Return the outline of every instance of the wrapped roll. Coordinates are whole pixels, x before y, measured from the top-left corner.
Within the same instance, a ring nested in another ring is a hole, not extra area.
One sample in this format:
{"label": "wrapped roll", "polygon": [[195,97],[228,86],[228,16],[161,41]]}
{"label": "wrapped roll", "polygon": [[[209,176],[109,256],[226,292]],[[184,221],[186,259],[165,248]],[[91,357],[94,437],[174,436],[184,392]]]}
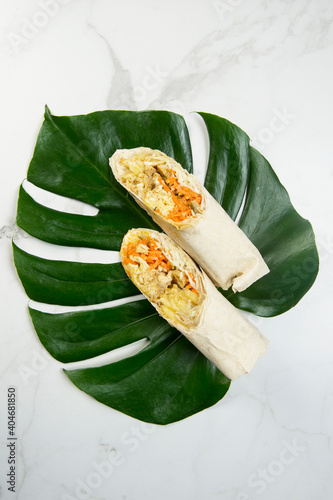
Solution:
{"label": "wrapped roll", "polygon": [[127,189],[142,208],[150,214],[155,222],[197,262],[207,273],[215,284],[226,290],[231,286],[234,292],[244,290],[254,282],[269,272],[268,268],[258,250],[203,186],[196,177],[190,174],[173,159],[159,151],[143,147],[126,150],[117,150],[109,161],[114,175],[121,185]]}
{"label": "wrapped roll", "polygon": [[146,229],[132,229],[125,235],[121,248],[121,258],[124,269],[132,281],[148,299],[162,317],[183,334],[221,371],[232,380],[250,371],[258,360],[266,351],[268,342],[254,325],[249,322],[238,310],[219,293],[206,274],[200,270],[189,256],[165,234]]}

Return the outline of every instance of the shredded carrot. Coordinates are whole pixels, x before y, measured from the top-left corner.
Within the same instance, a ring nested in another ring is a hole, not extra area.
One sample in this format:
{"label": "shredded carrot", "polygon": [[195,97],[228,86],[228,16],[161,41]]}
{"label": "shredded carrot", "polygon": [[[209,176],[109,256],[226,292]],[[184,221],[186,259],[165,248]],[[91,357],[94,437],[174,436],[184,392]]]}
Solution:
{"label": "shredded carrot", "polygon": [[[160,266],[167,272],[171,271],[172,267],[171,263],[161,250],[157,248],[157,244],[152,238],[148,243],[147,239],[143,238],[142,240],[136,243],[128,243],[124,250],[125,256],[123,260],[123,264],[126,265],[130,264],[138,266],[140,264],[134,260],[133,261],[133,257],[138,256],[145,260],[149,266],[152,270],[157,268]],[[137,252],[137,248],[140,243],[148,247],[148,253],[141,252]],[[190,290],[199,295],[198,291],[188,282],[185,287],[185,288]],[[195,283],[195,279],[192,273],[188,273],[188,274],[194,284]]]}
{"label": "shredded carrot", "polygon": [[194,288],[192,287],[190,283],[186,285],[185,288],[189,289],[198,295],[199,295],[198,291]]}
{"label": "shredded carrot", "polygon": [[150,250],[153,250],[157,248],[157,246],[154,240],[150,240],[149,247]]}
{"label": "shredded carrot", "polygon": [[175,204],[174,208],[170,211],[167,217],[169,219],[171,219],[176,222],[181,222],[186,219],[192,215],[191,202],[196,201],[200,205],[202,201],[202,196],[194,191],[190,188],[186,186],[181,186],[179,182],[175,176],[176,172],[171,169],[172,176],[168,177],[165,182],[160,176],[158,180],[163,187],[166,192],[170,193]]}
{"label": "shredded carrot", "polygon": [[127,257],[127,258],[125,257],[123,262],[124,262],[125,265],[129,264],[129,263],[137,265],[138,263]]}
{"label": "shredded carrot", "polygon": [[[149,245],[148,244],[147,239],[143,238],[138,244],[130,243],[124,248],[126,256],[123,260],[125,265],[130,263],[132,264],[139,265],[139,263],[133,260],[133,257],[138,256],[145,260],[147,262],[151,269],[155,269],[160,265],[168,271],[171,270],[171,265],[166,256],[157,248],[157,244],[154,240],[150,240]],[[142,245],[148,246],[148,254],[137,252],[137,248],[139,244],[144,244]]]}

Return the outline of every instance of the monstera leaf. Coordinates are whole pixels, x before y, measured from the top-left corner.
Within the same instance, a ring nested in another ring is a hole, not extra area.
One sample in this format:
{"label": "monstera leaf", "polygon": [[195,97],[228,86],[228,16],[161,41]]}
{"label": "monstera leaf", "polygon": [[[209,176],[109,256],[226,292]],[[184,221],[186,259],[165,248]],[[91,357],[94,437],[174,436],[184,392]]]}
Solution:
{"label": "monstera leaf", "polygon": [[[66,375],[76,386],[102,403],[144,421],[165,424],[182,419],[214,404],[222,398],[228,390],[230,381],[176,330],[160,317],[146,299],[142,300],[119,263],[106,264],[73,262],[45,259],[26,252],[14,243],[14,257],[17,271],[29,298],[38,302],[77,307],[68,312],[52,314],[30,307],[30,315],[41,342],[53,357],[63,363],[82,361],[146,338],[149,342],[138,354],[104,366],[66,371]],[[88,216],[61,212],[40,204],[21,186],[18,204],[17,225],[31,235],[41,240],[58,245],[118,251],[124,234],[132,227],[145,227],[158,229],[150,218],[115,180],[108,164],[108,158],[119,148],[149,147],[160,150],[173,157],[187,170],[192,171],[191,145],[184,117],[165,111],[102,111],[83,116],[55,117],[46,109],[44,122],[40,131],[27,177],[32,184],[50,192],[87,203],[98,209],[97,216]],[[200,113],[209,131],[210,151],[205,186],[234,220],[245,198],[244,207],[239,225],[259,249],[270,268],[270,273],[241,294],[224,293],[236,307],[264,316],[272,316],[283,313],[295,305],[312,285],[318,271],[318,257],[311,225],[295,211],[286,192],[267,161],[249,145],[249,138],[241,129],[223,118],[205,113]],[[126,303],[110,306],[109,301],[128,298]],[[104,303],[106,307],[84,308],[80,306]]]}

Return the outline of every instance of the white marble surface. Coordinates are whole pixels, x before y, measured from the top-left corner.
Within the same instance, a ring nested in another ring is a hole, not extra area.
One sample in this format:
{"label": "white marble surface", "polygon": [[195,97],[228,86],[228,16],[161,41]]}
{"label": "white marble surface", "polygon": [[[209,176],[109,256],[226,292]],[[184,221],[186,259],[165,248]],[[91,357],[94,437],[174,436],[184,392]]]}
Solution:
{"label": "white marble surface", "polygon": [[[1,38],[0,43],[0,145],[2,170],[0,223],[1,281],[1,350],[0,383],[1,429],[0,470],[7,473],[6,422],[5,406],[7,386],[16,385],[18,394],[17,423],[18,440],[17,493],[8,492],[3,473],[0,498],[31,500],[64,500],[80,498],[116,500],[330,500],[333,496],[333,351],[332,328],[333,223],[332,197],[333,179],[333,97],[333,3],[329,0],[224,0],[218,1],[192,0],[158,2],[151,0],[49,0],[13,0],[0,3]],[[148,426],[99,404],[75,388],[62,373],[61,366],[41,347],[28,317],[26,297],[13,266],[10,240],[14,225],[18,187],[25,176],[46,102],[54,114],[81,114],[100,109],[170,109],[184,114],[189,121],[197,170],[206,152],[202,126],[190,110],[209,111],[232,120],[248,132],[254,143],[270,161],[301,214],[313,222],[322,263],[317,282],[297,307],[280,317],[254,320],[271,342],[269,351],[250,375],[234,381],[227,396],[214,407],[181,422],[167,427]],[[78,485],[91,484],[86,494]]]}

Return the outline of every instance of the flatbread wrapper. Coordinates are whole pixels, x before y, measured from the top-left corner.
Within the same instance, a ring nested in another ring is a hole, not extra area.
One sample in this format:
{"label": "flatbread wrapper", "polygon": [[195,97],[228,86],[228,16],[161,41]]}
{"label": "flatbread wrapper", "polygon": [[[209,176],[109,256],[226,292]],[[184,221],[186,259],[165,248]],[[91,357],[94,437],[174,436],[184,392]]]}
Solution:
{"label": "flatbread wrapper", "polygon": [[138,289],[145,295],[161,316],[177,329],[191,342],[223,373],[231,380],[250,372],[258,360],[267,350],[268,341],[251,322],[246,319],[215,287],[209,278],[177,244],[166,235],[149,229],[132,229],[124,237],[120,252],[122,263],[126,272]]}
{"label": "flatbread wrapper", "polygon": [[240,292],[268,273],[269,269],[258,250],[194,175],[190,174],[177,162],[160,151],[142,147],[117,150],[108,161],[115,177],[122,186],[127,189],[137,202],[169,236],[189,254],[205,271],[216,285],[226,290],[231,286],[234,292]]}

